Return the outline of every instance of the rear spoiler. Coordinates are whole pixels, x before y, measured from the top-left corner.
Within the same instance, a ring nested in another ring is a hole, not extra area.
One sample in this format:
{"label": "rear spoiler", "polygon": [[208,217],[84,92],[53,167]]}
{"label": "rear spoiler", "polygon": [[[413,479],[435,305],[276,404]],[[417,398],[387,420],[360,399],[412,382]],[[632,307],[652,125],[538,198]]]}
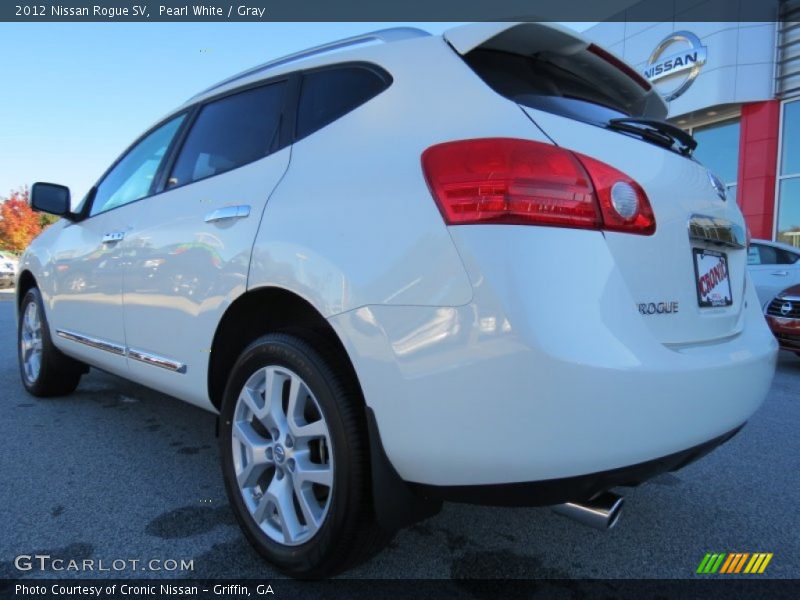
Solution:
{"label": "rear spoiler", "polygon": [[442,37],[462,56],[477,48],[499,51],[528,56],[546,52],[550,55],[577,58],[585,54],[597,77],[613,80],[617,85],[624,86],[629,95],[637,98],[637,104],[643,108],[642,114],[654,119],[665,119],[669,110],[666,103],[646,79],[619,57],[584,38],[574,31],[558,25],[547,23],[518,22],[514,23],[479,23],[461,26],[445,31]]}

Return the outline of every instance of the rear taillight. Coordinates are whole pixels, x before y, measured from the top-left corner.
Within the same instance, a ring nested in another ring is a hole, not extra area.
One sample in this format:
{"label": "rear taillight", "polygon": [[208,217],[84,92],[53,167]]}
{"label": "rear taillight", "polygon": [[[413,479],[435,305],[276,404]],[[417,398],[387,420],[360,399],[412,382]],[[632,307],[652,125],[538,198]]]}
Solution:
{"label": "rear taillight", "polygon": [[620,231],[648,235],[655,231],[655,223],[649,202],[641,187],[629,177],[608,165],[550,144],[509,138],[486,138],[443,143],[428,148],[422,155],[423,170],[433,196],[446,222],[451,225],[470,224],[519,224]]}
{"label": "rear taillight", "polygon": [[[602,229],[606,230],[649,235],[655,233],[655,219],[648,198],[639,184],[622,172],[604,163],[584,155],[576,154],[591,176],[600,206],[603,219]],[[625,211],[622,207],[632,207],[631,211]]]}

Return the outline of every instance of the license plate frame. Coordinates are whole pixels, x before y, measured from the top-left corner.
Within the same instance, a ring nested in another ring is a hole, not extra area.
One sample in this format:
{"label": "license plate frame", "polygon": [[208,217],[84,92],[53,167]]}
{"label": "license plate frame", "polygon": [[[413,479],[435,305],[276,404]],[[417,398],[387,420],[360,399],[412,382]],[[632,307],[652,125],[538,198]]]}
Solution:
{"label": "license plate frame", "polygon": [[[733,301],[727,253],[701,248],[693,248],[693,259],[695,282],[698,304],[700,308],[724,308],[732,305]],[[708,264],[701,264],[708,258],[717,259]],[[724,278],[720,273],[719,264],[724,272]]]}

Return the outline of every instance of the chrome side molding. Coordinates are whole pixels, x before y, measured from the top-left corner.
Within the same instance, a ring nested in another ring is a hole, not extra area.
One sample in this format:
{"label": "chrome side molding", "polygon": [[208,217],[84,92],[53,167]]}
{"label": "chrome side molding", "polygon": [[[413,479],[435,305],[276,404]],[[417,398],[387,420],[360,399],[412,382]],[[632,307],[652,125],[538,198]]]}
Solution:
{"label": "chrome side molding", "polygon": [[80,334],[67,330],[57,330],[57,335],[62,338],[89,346],[98,349],[103,350],[118,355],[125,356],[126,352],[125,347],[108,341]]}
{"label": "chrome side molding", "polygon": [[127,351],[127,356],[132,359],[147,364],[159,367],[182,374],[186,372],[186,365],[176,361],[157,355],[130,348]]}
{"label": "chrome side molding", "polygon": [[79,343],[120,356],[125,356],[131,359],[147,364],[165,369],[174,372],[184,374],[187,369],[186,365],[168,358],[151,353],[120,345],[101,339],[77,333],[73,331],[59,329],[56,332],[59,337],[75,342]]}
{"label": "chrome side molding", "polygon": [[696,214],[690,217],[688,224],[688,232],[690,240],[697,241],[730,247],[740,249],[746,247],[746,234],[744,228],[726,219]]}

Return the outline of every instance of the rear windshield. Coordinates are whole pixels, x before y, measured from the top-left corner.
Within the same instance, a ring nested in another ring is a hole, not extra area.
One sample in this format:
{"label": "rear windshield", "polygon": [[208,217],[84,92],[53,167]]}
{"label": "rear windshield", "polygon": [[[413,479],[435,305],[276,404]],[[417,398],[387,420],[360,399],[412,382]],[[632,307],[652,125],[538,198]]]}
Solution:
{"label": "rear windshield", "polygon": [[480,47],[463,56],[466,62],[486,84],[503,96],[521,105],[612,130],[663,147],[689,158],[697,145],[690,135],[676,126],[664,121],[665,106],[647,81],[629,67],[600,48],[592,46],[578,52],[541,51],[526,55],[500,50]]}
{"label": "rear windshield", "polygon": [[543,51],[530,57],[501,51],[479,48],[468,53],[464,58],[470,67],[496,92],[522,105],[599,125],[605,125],[612,118],[648,116],[648,105],[640,90],[634,90],[631,85],[620,85],[619,77],[610,77],[608,66],[601,58],[583,52],[576,56],[569,56]]}

